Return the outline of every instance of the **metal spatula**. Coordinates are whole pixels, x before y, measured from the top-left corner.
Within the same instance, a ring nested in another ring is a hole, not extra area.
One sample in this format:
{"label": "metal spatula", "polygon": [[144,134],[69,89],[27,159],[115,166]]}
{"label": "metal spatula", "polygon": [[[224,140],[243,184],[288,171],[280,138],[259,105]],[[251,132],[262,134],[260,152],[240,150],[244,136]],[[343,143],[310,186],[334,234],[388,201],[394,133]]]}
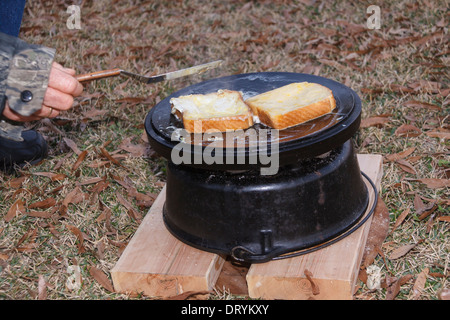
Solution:
{"label": "metal spatula", "polygon": [[217,67],[222,64],[223,60],[218,60],[216,61],[192,67],[154,76],[146,76],[133,73],[117,68],[113,69],[105,70],[84,74],[78,75],[76,77],[79,82],[83,82],[111,77],[118,76],[124,76],[133,78],[137,80],[148,84],[170,80],[178,78],[195,74],[198,74]]}

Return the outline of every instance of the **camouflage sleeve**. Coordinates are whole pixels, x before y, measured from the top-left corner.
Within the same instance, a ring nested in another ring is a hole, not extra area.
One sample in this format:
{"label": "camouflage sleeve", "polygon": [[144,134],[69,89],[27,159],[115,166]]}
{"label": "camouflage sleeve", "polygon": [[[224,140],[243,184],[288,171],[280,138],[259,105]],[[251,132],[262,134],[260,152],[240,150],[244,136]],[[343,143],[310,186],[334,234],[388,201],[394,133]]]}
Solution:
{"label": "camouflage sleeve", "polygon": [[45,93],[47,89],[48,81],[55,50],[41,46],[29,44],[15,37],[10,36],[0,32],[0,112],[3,108],[6,99],[11,109],[23,116],[28,116],[41,109]]}

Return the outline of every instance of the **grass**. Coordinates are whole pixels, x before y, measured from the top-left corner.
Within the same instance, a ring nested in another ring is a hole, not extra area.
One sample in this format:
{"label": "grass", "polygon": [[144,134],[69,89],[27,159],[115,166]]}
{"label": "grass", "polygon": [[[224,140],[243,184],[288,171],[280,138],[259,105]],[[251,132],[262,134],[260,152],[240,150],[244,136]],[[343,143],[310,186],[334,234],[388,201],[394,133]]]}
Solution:
{"label": "grass", "polygon": [[[421,4],[404,1],[386,1],[381,4],[381,30],[366,29],[366,7],[372,3],[349,1],[329,2],[303,1],[119,1],[81,1],[81,30],[69,30],[66,25],[68,15],[65,1],[28,1],[20,36],[25,40],[55,48],[57,61],[82,73],[117,67],[143,74],[156,74],[224,58],[225,66],[205,74],[148,86],[121,78],[111,78],[86,84],[84,96],[78,99],[71,110],[54,120],[28,124],[45,135],[50,147],[50,155],[45,161],[22,172],[23,182],[14,186],[10,184],[16,177],[1,175],[0,216],[0,299],[124,299],[137,298],[107,291],[90,272],[92,267],[102,270],[107,276],[139,224],[117,198],[117,193],[125,196],[142,216],[149,210],[148,204],[138,203],[114,177],[127,178],[141,194],[158,194],[165,180],[165,160],[150,152],[144,156],[135,156],[122,148],[121,143],[128,138],[137,146],[146,146],[143,122],[151,107],[174,91],[206,79],[237,73],[269,71],[307,72],[342,82],[356,91],[363,101],[362,119],[384,114],[390,120],[381,126],[362,127],[354,138],[358,152],[391,155],[415,146],[414,152],[405,159],[416,169],[416,174],[408,173],[396,162],[384,162],[381,197],[388,207],[392,227],[402,212],[409,209],[410,213],[399,227],[386,238],[381,248],[385,258],[378,256],[373,263],[381,268],[383,278],[412,274],[412,278],[402,286],[396,299],[414,299],[413,287],[418,276],[426,267],[429,271],[423,290],[417,299],[434,300],[441,289],[449,288],[449,223],[438,218],[449,215],[449,187],[431,188],[413,179],[428,178],[449,179],[449,138],[430,137],[427,133],[438,128],[449,131],[448,26],[442,22],[448,20],[448,4],[444,1],[427,1]],[[16,199],[23,199],[28,214],[30,204],[53,197],[57,204],[50,208],[32,210],[50,212],[49,219],[20,214],[8,222],[4,218]],[[79,183],[94,178],[103,178],[109,185],[96,195],[94,191],[95,183],[78,186],[77,195],[87,197],[69,204],[66,211],[59,206]],[[354,299],[386,300],[386,288],[370,290],[362,281]],[[424,203],[440,200],[438,207],[428,218],[420,219],[414,201],[415,195],[421,196]],[[414,137],[397,136],[396,131],[402,124],[414,124],[422,133]],[[421,242],[399,259],[389,259],[390,254],[401,245]],[[78,157],[66,141],[73,141],[80,151],[88,151],[78,170],[71,170]],[[102,147],[119,158],[122,167],[106,161],[99,151]],[[75,287],[68,285],[76,265],[80,270],[82,283]],[[411,100],[437,105],[441,110],[407,106]],[[63,173],[64,179],[54,181],[38,172]],[[45,281],[45,290],[39,290],[39,279]],[[404,92],[392,85],[403,86]],[[101,116],[88,116],[99,111]],[[84,251],[79,250],[81,238]]]}

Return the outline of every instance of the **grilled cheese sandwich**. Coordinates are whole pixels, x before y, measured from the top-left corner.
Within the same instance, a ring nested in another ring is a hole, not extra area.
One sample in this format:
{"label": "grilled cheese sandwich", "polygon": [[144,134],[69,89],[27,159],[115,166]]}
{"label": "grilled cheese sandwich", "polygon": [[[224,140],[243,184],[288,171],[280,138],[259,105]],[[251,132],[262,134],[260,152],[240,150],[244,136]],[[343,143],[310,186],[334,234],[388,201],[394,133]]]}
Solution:
{"label": "grilled cheese sandwich", "polygon": [[252,110],[253,114],[257,115],[262,123],[276,129],[283,129],[294,126],[319,117],[330,112],[337,106],[331,90],[321,85],[314,83],[302,82],[300,83],[293,83],[249,98],[245,101]]}
{"label": "grilled cheese sandwich", "polygon": [[241,129],[245,129],[253,125],[253,116],[251,110],[243,100],[241,92],[229,90],[218,90],[217,92],[205,94],[194,94],[177,97],[170,100],[172,107],[172,113],[176,115],[183,123],[185,129],[189,132],[195,133],[234,130]]}

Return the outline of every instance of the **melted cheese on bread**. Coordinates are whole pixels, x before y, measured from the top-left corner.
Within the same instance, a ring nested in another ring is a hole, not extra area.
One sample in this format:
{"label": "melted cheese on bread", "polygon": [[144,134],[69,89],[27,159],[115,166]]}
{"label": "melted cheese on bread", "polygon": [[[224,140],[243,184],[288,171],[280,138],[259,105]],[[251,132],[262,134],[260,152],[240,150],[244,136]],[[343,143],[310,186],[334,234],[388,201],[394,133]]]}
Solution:
{"label": "melted cheese on bread", "polygon": [[193,94],[170,99],[173,114],[183,121],[184,128],[189,132],[194,132],[194,133],[210,131],[224,131],[241,129],[245,129],[254,124],[251,110],[243,100],[241,92],[229,90],[218,90],[217,92],[206,94]]}
{"label": "melted cheese on bread", "polygon": [[314,83],[303,82],[299,83],[294,83],[248,98],[246,102],[252,110],[253,114],[258,116],[263,123],[273,128],[282,129],[289,127],[314,119],[332,111],[335,108],[336,104],[331,90],[321,85]]}
{"label": "melted cheese on bread", "polygon": [[183,115],[183,119],[189,119],[191,120],[235,116],[249,113],[249,108],[242,99],[240,92],[227,90],[218,90],[218,93],[200,94],[193,94],[170,99],[170,103],[172,104],[172,113],[178,111]]}

